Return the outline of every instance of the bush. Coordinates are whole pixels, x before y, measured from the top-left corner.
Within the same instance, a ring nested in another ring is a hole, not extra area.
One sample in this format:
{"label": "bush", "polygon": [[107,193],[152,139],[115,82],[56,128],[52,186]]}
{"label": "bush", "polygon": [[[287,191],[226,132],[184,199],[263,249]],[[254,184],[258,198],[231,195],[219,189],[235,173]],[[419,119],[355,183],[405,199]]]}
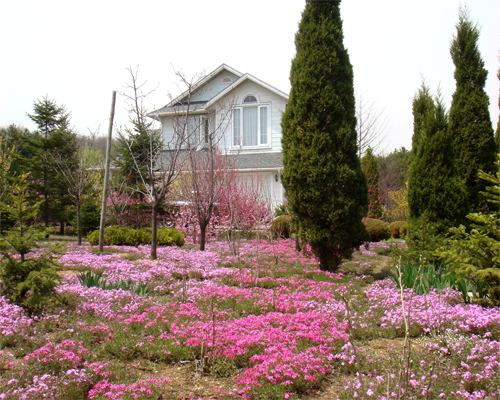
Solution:
{"label": "bush", "polygon": [[[115,246],[128,245],[137,246],[151,243],[151,228],[144,228],[138,229],[116,226],[105,228],[104,235],[104,245],[111,245]],[[164,227],[157,230],[157,245],[162,246],[182,246],[184,243],[184,235],[174,228],[168,228]],[[97,245],[99,240],[99,230],[92,232],[87,236],[87,239],[91,245]]]}
{"label": "bush", "polygon": [[273,236],[274,237],[289,238],[291,231],[291,217],[288,215],[280,215],[274,219],[271,223],[270,229]]}
{"label": "bush", "polygon": [[403,238],[407,235],[408,225],[406,221],[395,221],[390,224],[389,228],[391,232],[393,238]]}
{"label": "bush", "polygon": [[41,202],[31,205],[25,200],[28,189],[28,184],[23,176],[20,182],[13,186],[11,196],[11,204],[0,203],[1,211],[10,215],[17,222],[16,227],[12,228],[6,236],[0,236],[0,251],[2,258],[0,265],[0,296],[5,296],[16,304],[22,307],[31,314],[41,312],[45,307],[58,303],[60,299],[55,289],[60,280],[57,272],[59,268],[54,257],[58,250],[56,246],[35,255],[34,251],[38,246],[37,242],[46,236],[47,231],[38,229],[34,226],[27,225],[38,213]]}
{"label": "bush", "polygon": [[369,235],[372,242],[377,242],[391,238],[391,231],[386,223],[380,220],[376,219],[368,219],[364,221],[364,223],[367,231]]}
{"label": "bush", "polygon": [[[86,198],[83,202],[81,206],[80,215],[80,220],[82,235],[84,235],[94,230],[99,228],[100,224],[101,205],[99,203],[97,199],[91,198]],[[71,223],[76,227],[77,225],[76,216],[75,214],[75,220]]]}

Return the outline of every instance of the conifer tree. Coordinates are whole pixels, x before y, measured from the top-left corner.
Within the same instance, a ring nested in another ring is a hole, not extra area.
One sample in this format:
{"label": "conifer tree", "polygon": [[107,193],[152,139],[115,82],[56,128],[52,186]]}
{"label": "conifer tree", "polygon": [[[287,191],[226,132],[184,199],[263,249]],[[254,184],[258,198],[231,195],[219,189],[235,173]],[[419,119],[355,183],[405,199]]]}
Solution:
{"label": "conifer tree", "polygon": [[290,76],[291,88],[289,102],[282,119],[282,141],[284,170],[281,177],[287,194],[289,209],[302,239],[308,242],[319,259],[321,270],[335,271],[343,259],[351,257],[354,248],[359,247],[368,235],[362,222],[368,202],[366,182],[357,155],[357,142],[354,92],[353,85],[353,72],[348,53],[343,44],[343,34],[340,13],[340,1],[307,1],[295,39],[296,55],[292,63]]}
{"label": "conifer tree", "polygon": [[62,230],[67,219],[65,209],[71,202],[67,195],[65,182],[58,177],[46,154],[55,152],[69,162],[77,163],[77,155],[76,134],[70,129],[70,115],[63,106],[58,106],[55,101],[44,98],[34,103],[34,114],[27,114],[37,125],[38,129],[35,134],[24,138],[34,155],[32,160],[24,160],[34,182],[41,182],[33,188],[44,197],[45,201],[42,207],[42,218],[48,228],[49,222],[60,222]]}
{"label": "conifer tree", "polygon": [[[495,135],[495,148],[497,153],[500,153],[500,113],[499,113],[499,117],[497,125],[497,127]],[[500,67],[497,72],[497,76],[500,82]],[[500,112],[500,89],[499,91],[499,95],[498,102],[499,110]]]}
{"label": "conifer tree", "polygon": [[361,167],[366,179],[368,187],[368,197],[369,201],[367,215],[368,218],[381,218],[383,211],[379,196],[379,177],[378,162],[373,153],[371,147],[368,147],[364,155],[361,159]]}
{"label": "conifer tree", "polygon": [[451,134],[454,139],[454,155],[457,160],[457,171],[464,184],[470,212],[476,212],[486,207],[486,202],[479,193],[484,190],[486,184],[478,178],[478,171],[482,170],[488,173],[494,171],[495,153],[494,134],[488,107],[489,99],[484,89],[488,72],[485,68],[478,46],[478,40],[480,33],[480,28],[471,20],[467,9],[461,8],[459,12],[459,21],[456,26],[457,31],[452,40],[450,51],[455,67],[454,75],[456,82],[456,89],[453,95],[449,118]]}
{"label": "conifer tree", "polygon": [[410,232],[415,227],[421,225],[422,221],[432,225],[432,230],[438,235],[446,233],[450,227],[458,225],[466,212],[465,198],[462,184],[457,176],[453,156],[451,158],[453,141],[448,128],[448,116],[439,93],[433,100],[427,87],[424,82],[413,102],[414,124],[414,147],[411,154],[408,176],[409,187],[408,191]]}

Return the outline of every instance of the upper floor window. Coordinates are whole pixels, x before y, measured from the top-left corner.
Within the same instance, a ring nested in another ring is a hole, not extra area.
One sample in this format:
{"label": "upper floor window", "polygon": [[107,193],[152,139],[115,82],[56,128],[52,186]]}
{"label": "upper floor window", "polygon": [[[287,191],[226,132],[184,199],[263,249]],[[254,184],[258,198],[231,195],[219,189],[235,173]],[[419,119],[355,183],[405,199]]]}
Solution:
{"label": "upper floor window", "polygon": [[183,142],[179,144],[183,147],[202,147],[209,143],[209,119],[207,115],[197,115],[195,116],[181,117],[176,118],[176,131],[182,141]]}
{"label": "upper floor window", "polygon": [[267,146],[269,142],[268,140],[269,112],[268,113],[269,106],[259,104],[256,96],[252,95],[247,95],[243,100],[242,106],[235,107],[233,114],[233,146]]}

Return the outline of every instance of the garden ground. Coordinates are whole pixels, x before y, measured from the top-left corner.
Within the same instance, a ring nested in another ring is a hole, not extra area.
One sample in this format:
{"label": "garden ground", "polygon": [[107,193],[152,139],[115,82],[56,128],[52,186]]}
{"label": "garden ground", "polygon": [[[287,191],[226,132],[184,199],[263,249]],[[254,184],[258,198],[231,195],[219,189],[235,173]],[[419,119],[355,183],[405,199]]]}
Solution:
{"label": "garden ground", "polygon": [[[394,398],[469,398],[500,399],[500,310],[463,303],[459,294],[449,289],[416,296],[410,289],[399,291],[388,277],[391,270],[390,245],[382,243],[363,248],[335,274],[320,272],[315,260],[306,252],[296,253],[293,241],[270,241],[213,242],[204,254],[188,244],[181,248],[162,248],[156,261],[147,260],[148,246],[108,248],[100,255],[95,248],[70,245],[60,259],[62,282],[59,291],[65,305],[39,317],[30,317],[17,307],[0,298],[0,399],[66,398],[71,399],[232,399],[236,398],[275,399],[292,398],[311,399]],[[129,290],[110,289],[124,284]],[[78,276],[86,273],[88,279],[79,281]]]}

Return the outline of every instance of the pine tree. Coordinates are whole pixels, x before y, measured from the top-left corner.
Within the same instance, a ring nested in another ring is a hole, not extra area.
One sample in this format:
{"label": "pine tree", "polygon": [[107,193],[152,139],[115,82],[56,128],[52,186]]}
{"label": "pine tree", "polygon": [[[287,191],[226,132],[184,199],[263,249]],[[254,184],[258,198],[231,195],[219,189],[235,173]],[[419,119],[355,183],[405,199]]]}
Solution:
{"label": "pine tree", "polygon": [[368,187],[368,198],[369,200],[367,216],[369,218],[380,218],[383,212],[379,196],[379,177],[378,162],[373,153],[371,148],[369,146],[361,160],[361,167],[363,172],[364,172]]}
{"label": "pine tree", "polygon": [[414,134],[413,141],[415,146],[412,150],[408,175],[409,187],[408,192],[410,228],[425,216],[425,222],[433,225],[433,230],[438,234],[445,234],[451,226],[455,226],[462,222],[464,214],[467,210],[463,188],[456,174],[456,168],[452,154],[453,139],[448,128],[448,116],[439,93],[433,100],[427,87],[424,82],[413,102],[414,124]]}
{"label": "pine tree", "polygon": [[362,221],[368,202],[366,182],[357,155],[357,143],[353,74],[348,54],[343,44],[342,22],[340,15],[340,0],[334,1],[311,1],[306,4],[295,40],[297,54],[292,62],[290,77],[291,87],[289,102],[282,120],[283,173],[282,179],[288,198],[289,209],[297,227],[300,236],[311,245],[313,251],[319,259],[321,270],[335,271],[343,259],[351,257],[354,248],[359,246],[368,236]]}
{"label": "pine tree", "polygon": [[16,222],[16,227],[9,231],[7,235],[0,235],[0,252],[2,259],[0,266],[0,294],[5,296],[31,313],[39,312],[46,306],[56,303],[60,298],[55,290],[60,280],[57,271],[59,267],[55,261],[55,256],[60,250],[57,246],[35,254],[34,250],[39,247],[38,243],[45,235],[44,230],[40,231],[37,227],[29,225],[34,219],[43,200],[31,205],[26,200],[28,185],[26,181],[27,175],[21,176],[17,183],[13,184],[9,203],[0,203],[1,212],[10,214]]}
{"label": "pine tree", "polygon": [[56,153],[69,162],[73,161],[77,166],[77,143],[76,134],[70,129],[70,116],[63,106],[58,106],[55,101],[44,98],[34,103],[34,113],[27,115],[37,124],[38,130],[33,136],[23,138],[34,155],[33,159],[24,161],[34,182],[41,182],[33,188],[44,197],[42,216],[46,227],[52,222],[60,222],[62,231],[64,228],[64,224],[69,219],[65,209],[71,202],[67,195],[65,182],[59,178],[50,160],[47,153]]}
{"label": "pine tree", "polygon": [[454,139],[454,155],[457,160],[457,171],[464,184],[470,212],[476,212],[486,207],[486,202],[479,194],[485,187],[485,183],[478,178],[478,171],[481,169],[488,173],[494,171],[495,153],[494,135],[488,107],[489,99],[484,89],[488,72],[485,68],[478,46],[478,40],[480,33],[480,29],[470,18],[468,10],[461,8],[459,12],[459,21],[456,26],[457,31],[452,40],[450,51],[455,67],[454,75],[456,82],[456,89],[453,95],[449,118],[451,134]]}

